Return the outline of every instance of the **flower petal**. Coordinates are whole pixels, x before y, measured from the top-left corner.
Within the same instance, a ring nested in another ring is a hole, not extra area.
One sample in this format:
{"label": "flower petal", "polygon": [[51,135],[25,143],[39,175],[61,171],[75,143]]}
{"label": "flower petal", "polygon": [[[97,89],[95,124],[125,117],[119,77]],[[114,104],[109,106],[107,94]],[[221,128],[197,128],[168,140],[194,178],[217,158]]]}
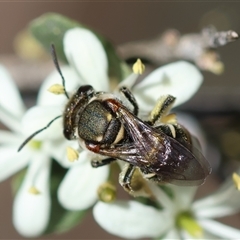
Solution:
{"label": "flower petal", "polygon": [[222,239],[240,239],[240,230],[223,224],[219,222],[213,220],[205,219],[201,219],[203,220],[198,220],[198,222],[204,229],[213,234],[217,236]]}
{"label": "flower petal", "polygon": [[164,234],[164,239],[170,239],[168,240],[173,239],[181,239],[181,237],[179,233],[176,228],[171,229],[165,236]]}
{"label": "flower petal", "polygon": [[170,216],[168,216],[168,212],[159,211],[152,207],[144,205],[135,201],[131,201],[125,202],[121,201],[117,201],[111,204],[99,202],[94,206],[93,211],[94,218],[101,227],[110,233],[124,238],[131,239],[137,239],[145,237],[158,237],[165,233],[169,228],[173,227],[173,218]]}
{"label": "flower petal", "polygon": [[179,105],[185,102],[189,99],[196,93],[200,86],[203,80],[202,74],[200,72],[195,66],[187,62],[181,61],[169,64],[154,71],[141,82],[135,86],[133,91],[138,103],[143,111],[150,111],[154,106],[156,102],[160,97],[160,96],[169,94],[176,97],[175,106]]}
{"label": "flower petal", "polygon": [[233,200],[238,201],[238,205],[240,208],[240,204],[238,200],[240,195],[240,191],[236,190],[232,183],[232,186],[226,189],[223,190],[225,191],[219,191],[204,198],[200,199],[193,203],[193,210],[196,212],[200,212],[205,208],[209,208],[223,205],[230,204],[228,205],[235,204],[233,205],[237,204]]}
{"label": "flower petal", "polygon": [[0,130],[0,143],[3,144],[18,144],[22,142],[20,141],[24,140],[22,138],[22,136],[12,132],[4,130]]}
{"label": "flower petal", "polygon": [[20,117],[24,114],[25,108],[22,99],[16,86],[13,80],[7,70],[1,64],[0,67],[0,106],[8,111],[13,115],[16,117]]}
{"label": "flower petal", "polygon": [[169,185],[169,186],[172,190],[174,194],[174,204],[176,208],[179,211],[183,211],[188,210],[192,202],[198,187],[194,187],[190,186],[186,187],[182,186]]}
{"label": "flower petal", "polygon": [[118,89],[123,86],[127,87],[127,88],[131,89],[136,82],[136,81],[138,77],[138,75],[134,73],[131,74],[121,82],[119,83],[118,88]]}
{"label": "flower petal", "polygon": [[[82,164],[77,165],[69,169],[63,180],[60,185],[58,192],[58,198],[63,207],[70,210],[80,210],[88,208],[94,204],[97,200],[98,196],[97,195],[97,190],[100,185],[107,180],[109,172],[109,167],[93,168],[90,163],[90,161],[83,161]],[[81,153],[80,156],[81,158]]]}
{"label": "flower petal", "polygon": [[[22,120],[22,131],[25,136],[29,136],[33,133],[47,126],[50,122],[52,120],[58,116],[62,115],[62,111],[60,107],[50,106],[34,106],[27,111]],[[55,139],[62,138],[63,140],[63,135],[62,118],[59,118],[52,123],[50,127],[45,130],[41,132],[34,137],[34,139],[42,140],[51,139]]]}
{"label": "flower petal", "polygon": [[159,202],[162,207],[170,211],[174,209],[173,201],[172,200],[163,189],[161,189],[158,185],[153,182],[151,182],[149,181],[148,185],[152,192],[153,194],[154,192],[154,196],[158,202]]}
{"label": "flower petal", "polygon": [[[21,235],[28,237],[33,237],[38,236],[44,232],[47,226],[49,220],[50,214],[50,198],[49,185],[50,165],[50,161],[44,154],[35,156],[32,160],[29,168],[22,184],[15,198],[13,208],[13,222],[15,227]],[[34,186],[39,192],[39,194],[34,194],[29,192],[29,189]]]}
{"label": "flower petal", "polygon": [[89,151],[79,151],[79,154],[80,156],[78,160],[73,162],[70,162],[67,157],[67,147],[70,147],[78,151],[79,149],[79,145],[77,141],[70,141],[64,140],[62,141],[57,141],[51,142],[51,156],[60,164],[64,167],[67,168],[71,167],[80,163],[82,159],[89,159],[88,155]]}
{"label": "flower petal", "polygon": [[18,146],[19,145],[12,145],[8,146],[1,146],[0,149],[0,181],[2,181],[6,179],[10,176],[22,169],[26,166],[29,161],[31,154],[29,151],[26,151],[22,150],[21,152],[17,152]]}
{"label": "flower petal", "polygon": [[[61,84],[62,86],[62,80],[58,72],[57,71],[53,71],[45,80],[42,85],[39,92],[38,97],[37,103],[40,105],[50,106],[59,105],[65,105],[67,101],[67,97],[63,94],[59,95],[56,95],[48,91],[48,90],[52,85],[57,84]],[[77,90],[79,86],[83,85],[84,83],[79,77],[77,74],[71,67],[67,66],[62,66],[61,69],[63,75],[65,79],[65,85],[67,93],[69,93],[70,96]]]}
{"label": "flower petal", "polygon": [[86,29],[80,28],[75,28],[67,31],[64,37],[64,50],[69,63],[75,68],[79,75],[83,80],[87,84],[91,85],[98,91],[108,91],[109,88],[108,83],[108,78],[107,71],[108,65],[107,58],[106,54],[102,45],[96,36],[90,31]]}
{"label": "flower petal", "polygon": [[219,205],[221,206],[216,206],[208,207],[201,209],[197,209],[199,210],[195,211],[195,217],[198,218],[218,218],[234,214],[237,212],[238,212],[239,209],[237,209],[233,206],[227,205]]}
{"label": "flower petal", "polygon": [[19,120],[18,117],[14,116],[11,112],[8,111],[8,109],[6,109],[0,105],[0,121],[2,121],[2,123],[3,123],[13,131],[19,133],[21,128],[21,125]]}

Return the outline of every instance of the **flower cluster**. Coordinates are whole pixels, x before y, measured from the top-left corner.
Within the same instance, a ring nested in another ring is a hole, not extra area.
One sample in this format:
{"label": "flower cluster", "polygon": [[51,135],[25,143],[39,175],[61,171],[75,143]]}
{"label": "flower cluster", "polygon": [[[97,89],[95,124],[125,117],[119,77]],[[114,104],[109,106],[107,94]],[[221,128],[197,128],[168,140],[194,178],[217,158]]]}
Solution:
{"label": "flower cluster", "polygon": [[[194,202],[193,197],[197,187],[185,187],[167,186],[172,193],[172,198],[154,183],[148,182],[149,186],[156,200],[161,207],[157,208],[134,201],[125,202],[118,200],[111,204],[98,201],[98,193],[99,186],[108,180],[110,170],[109,166],[91,168],[90,160],[98,158],[96,154],[80,147],[77,141],[67,141],[62,134],[62,118],[55,120],[49,127],[32,138],[20,152],[16,152],[21,143],[33,133],[45,127],[57,116],[63,115],[68,99],[63,95],[54,95],[51,86],[62,85],[62,80],[57,70],[50,74],[43,83],[39,92],[36,106],[27,110],[13,81],[5,68],[0,66],[0,119],[11,131],[0,130],[0,181],[4,180],[23,169],[27,169],[25,176],[15,196],[13,210],[13,219],[14,225],[20,234],[29,237],[37,236],[44,233],[49,223],[51,204],[50,187],[51,167],[53,159],[68,171],[63,178],[57,190],[58,200],[64,208],[73,211],[88,209],[95,204],[93,211],[96,221],[106,230],[113,234],[127,238],[153,237],[178,238],[189,235],[197,237],[214,235],[225,238],[230,236],[240,238],[240,232],[210,219],[212,218],[227,215],[240,209],[240,204],[234,203],[238,193],[229,183],[225,184],[220,191],[209,197]],[[108,74],[108,61],[106,53],[100,41],[91,31],[81,28],[74,28],[66,31],[63,39],[64,47],[64,52],[69,64],[60,68],[66,81],[65,88],[70,97],[80,85],[92,85],[96,91],[112,92],[118,96],[118,90],[122,85],[131,89],[139,105],[142,113],[148,113],[161,95],[170,94],[176,97],[175,106],[184,103],[194,95],[203,81],[203,77],[196,67],[189,63],[182,61],[177,62],[158,68],[136,85],[138,75],[144,70],[140,62],[133,68],[134,72],[121,82],[115,89],[111,89]],[[230,194],[234,196],[229,200],[226,196]],[[206,229],[207,233],[203,235],[203,229]]]}
{"label": "flower cluster", "polygon": [[235,214],[240,211],[240,202],[239,204],[240,193],[233,184],[232,180],[228,180],[214,193],[208,196],[198,200],[193,200],[197,187],[185,187],[169,185],[167,187],[171,194],[170,196],[162,189],[154,183],[149,183],[149,186],[158,204],[161,208],[146,205],[136,201],[117,201],[111,204],[99,202],[95,205],[93,210],[94,216],[99,225],[112,234],[128,239],[137,239],[146,237],[150,238],[171,239],[240,239],[240,230],[234,228],[223,224],[213,219]]}

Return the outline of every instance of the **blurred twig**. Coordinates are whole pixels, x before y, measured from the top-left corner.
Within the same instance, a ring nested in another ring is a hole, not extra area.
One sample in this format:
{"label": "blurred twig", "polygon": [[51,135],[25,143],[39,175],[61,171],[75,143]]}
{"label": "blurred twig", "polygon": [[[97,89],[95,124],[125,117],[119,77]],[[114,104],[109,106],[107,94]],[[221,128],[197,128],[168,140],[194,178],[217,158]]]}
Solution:
{"label": "blurred twig", "polygon": [[201,69],[210,71],[216,74],[220,74],[223,70],[224,67],[216,50],[217,47],[223,46],[238,39],[238,34],[231,30],[223,32],[217,32],[214,27],[210,26],[210,27],[205,28],[199,33],[186,34],[182,35],[176,30],[172,29],[168,30],[159,36],[154,39],[150,40],[137,41],[124,44],[119,46],[117,50],[120,56],[125,60],[136,58],[141,58],[146,60],[152,63],[157,66],[170,62],[181,59],[182,60],[188,60],[193,62]]}

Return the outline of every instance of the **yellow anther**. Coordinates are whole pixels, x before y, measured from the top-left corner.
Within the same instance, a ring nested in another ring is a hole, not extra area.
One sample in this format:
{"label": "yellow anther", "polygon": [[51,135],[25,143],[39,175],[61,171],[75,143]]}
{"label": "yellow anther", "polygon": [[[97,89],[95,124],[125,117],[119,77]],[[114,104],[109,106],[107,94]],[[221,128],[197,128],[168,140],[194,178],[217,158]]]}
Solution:
{"label": "yellow anther", "polygon": [[233,173],[232,178],[235,185],[238,191],[239,190],[240,192],[240,177],[237,173]]}
{"label": "yellow anther", "polygon": [[36,195],[40,194],[40,191],[35,187],[33,186],[29,188],[28,192],[34,195]]}
{"label": "yellow anther", "polygon": [[145,66],[140,59],[137,59],[137,60],[134,64],[132,68],[133,72],[136,74],[141,74],[139,75],[143,74],[144,70],[145,70]]}
{"label": "yellow anther", "polygon": [[65,93],[64,88],[64,86],[60,84],[55,84],[51,86],[48,90],[50,92],[57,95],[64,94]]}
{"label": "yellow anther", "polygon": [[68,146],[67,149],[67,157],[70,162],[74,162],[74,161],[78,160],[79,156],[79,154],[77,150],[73,149],[73,148]]}
{"label": "yellow anther", "polygon": [[202,228],[191,215],[191,214],[187,212],[182,212],[184,213],[180,213],[177,218],[177,222],[176,222],[178,227],[185,230],[187,232],[192,236],[196,238],[202,238],[203,236],[203,230]]}
{"label": "yellow anther", "polygon": [[108,182],[107,182],[103,183],[103,184],[99,186],[97,193],[98,193],[99,200],[100,200],[107,203],[113,202],[116,198],[116,187],[112,184]]}

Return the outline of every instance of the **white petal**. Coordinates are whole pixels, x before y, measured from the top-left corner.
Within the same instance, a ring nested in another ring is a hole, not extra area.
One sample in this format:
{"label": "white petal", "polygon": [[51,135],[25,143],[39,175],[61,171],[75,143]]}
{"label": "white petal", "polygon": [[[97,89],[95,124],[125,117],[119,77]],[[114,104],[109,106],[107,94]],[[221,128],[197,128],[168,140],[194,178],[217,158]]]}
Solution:
{"label": "white petal", "polygon": [[225,205],[221,205],[219,206],[208,207],[201,209],[197,209],[199,210],[195,211],[195,214],[194,214],[196,218],[218,218],[234,214],[239,211],[233,206],[228,206],[230,205],[224,206]]}
{"label": "white petal", "polygon": [[108,85],[108,81],[107,70],[108,66],[107,57],[103,47],[101,43],[95,35],[90,31],[86,29],[79,28],[75,28],[67,31],[64,37],[64,50],[66,55],[69,62],[76,70],[85,83],[91,85],[98,91],[108,91],[109,86]]}
{"label": "white petal", "polygon": [[195,212],[200,212],[203,210],[201,209],[209,208],[217,206],[220,206],[232,200],[232,198],[237,198],[237,195],[240,195],[240,194],[233,186],[228,188],[223,191],[217,191],[217,192],[206,197],[202,199],[198,200],[194,202],[192,207]]}
{"label": "white petal", "polygon": [[0,181],[2,181],[6,179],[10,176],[24,168],[28,163],[31,156],[29,151],[26,151],[22,150],[21,152],[17,152],[18,146],[19,145],[11,145],[9,146],[1,146],[0,149]]}
{"label": "white petal", "polygon": [[145,237],[158,237],[165,233],[169,228],[173,227],[173,224],[171,216],[169,216],[167,212],[159,211],[149,206],[144,205],[135,201],[131,201],[125,202],[121,201],[117,201],[114,203],[110,204],[99,202],[94,206],[93,211],[94,217],[98,224],[104,229],[110,233],[124,238],[131,239],[137,239]]}
{"label": "white petal", "polygon": [[[62,115],[62,111],[59,107],[49,106],[34,106],[27,111],[22,120],[22,132],[25,136],[29,136],[33,133],[47,126],[50,122],[52,120],[58,116]],[[60,117],[60,118],[56,120],[46,129],[35,136],[34,139],[42,140],[51,139],[56,139],[60,138],[63,139],[63,134],[62,117]]]}
{"label": "white petal", "polygon": [[[56,161],[64,167],[67,168],[77,165],[84,159],[89,159],[88,152],[90,151],[81,151],[80,153],[79,149],[79,145],[77,141],[70,141],[64,140],[62,141],[55,141],[50,144],[52,145],[51,148],[52,148],[51,155]],[[71,147],[76,150],[79,151],[79,159],[77,161],[71,162],[68,160],[67,155],[67,147]]]}
{"label": "white petal", "polygon": [[[56,95],[48,91],[48,90],[52,85],[57,84],[61,84],[62,86],[62,80],[58,72],[54,71],[48,76],[42,85],[39,92],[38,97],[37,103],[40,105],[52,106],[59,105],[65,105],[67,101],[67,97],[63,94],[59,95]],[[65,85],[67,93],[71,96],[78,88],[80,86],[84,84],[84,82],[80,80],[79,76],[77,74],[71,67],[67,66],[62,66],[61,69],[63,75],[65,79]]]}
{"label": "white petal", "polygon": [[166,235],[165,234],[163,239],[170,239],[168,240],[173,239],[181,239],[180,235],[177,229],[173,228],[175,229],[171,229]]}
{"label": "white petal", "polygon": [[21,143],[23,137],[22,136],[12,132],[4,130],[0,130],[0,143],[3,144],[17,144]]}
{"label": "white petal", "polygon": [[119,83],[118,88],[118,89],[123,86],[127,87],[127,88],[131,89],[136,82],[136,81],[138,77],[138,75],[133,73],[131,74],[125,79],[123,81]]}
{"label": "white petal", "polygon": [[0,105],[0,121],[8,127],[13,131],[19,133],[21,130],[21,123],[18,117],[15,116],[10,112],[6,109],[4,108]]}
{"label": "white petal", "polygon": [[190,186],[186,187],[182,186],[169,185],[170,189],[173,191],[174,197],[174,204],[176,208],[179,211],[183,211],[188,210],[192,202],[198,187],[194,187]]}
{"label": "white petal", "polygon": [[154,71],[148,76],[139,84],[135,86],[133,91],[136,98],[142,110],[149,111],[153,108],[156,102],[160,97],[160,96],[169,94],[174,96],[176,99],[174,106],[180,105],[190,99],[197,91],[202,83],[203,79],[202,75],[198,69],[193,65],[189,63],[182,61],[177,62],[169,64]]}
{"label": "white petal", "polygon": [[165,191],[164,191],[156,184],[152,182],[149,182],[148,185],[154,195],[156,199],[160,204],[162,207],[170,211],[174,211],[175,210],[172,199],[167,195]]}
{"label": "white petal", "polygon": [[[32,159],[31,164],[29,168],[22,184],[15,198],[13,208],[13,222],[15,227],[20,234],[27,237],[33,237],[38,236],[43,233],[47,226],[49,220],[50,214],[50,201],[49,184],[50,164],[50,160],[46,156],[42,155],[38,155]],[[31,186],[36,187],[40,194],[33,194],[28,192]]]}
{"label": "white petal", "polygon": [[[78,141],[69,141],[65,140],[63,141],[56,141],[51,143],[51,149],[50,155],[61,165],[65,168],[69,168],[74,166],[77,165],[81,164],[86,161],[87,161],[89,165],[90,162],[90,158],[91,159],[97,155],[93,153],[88,150],[84,150],[79,148],[79,144]],[[67,147],[70,147],[77,151],[78,151],[79,157],[76,161],[73,162],[69,161],[68,157],[67,156]]]}
{"label": "white petal", "polygon": [[7,70],[1,65],[0,66],[0,105],[11,113],[16,117],[20,117],[24,114],[25,108],[18,90],[15,84]]}
{"label": "white petal", "polygon": [[97,168],[93,168],[90,163],[90,161],[85,161],[80,164],[69,169],[63,180],[60,185],[58,192],[58,198],[63,207],[70,210],[80,210],[88,208],[94,204],[97,200],[98,196],[97,195],[97,190],[100,185],[106,181],[109,173],[109,168],[108,166]]}
{"label": "white petal", "polygon": [[219,222],[213,220],[209,220],[205,219],[203,220],[198,220],[198,222],[204,229],[213,234],[217,236],[222,239],[240,239],[240,230],[223,224]]}

